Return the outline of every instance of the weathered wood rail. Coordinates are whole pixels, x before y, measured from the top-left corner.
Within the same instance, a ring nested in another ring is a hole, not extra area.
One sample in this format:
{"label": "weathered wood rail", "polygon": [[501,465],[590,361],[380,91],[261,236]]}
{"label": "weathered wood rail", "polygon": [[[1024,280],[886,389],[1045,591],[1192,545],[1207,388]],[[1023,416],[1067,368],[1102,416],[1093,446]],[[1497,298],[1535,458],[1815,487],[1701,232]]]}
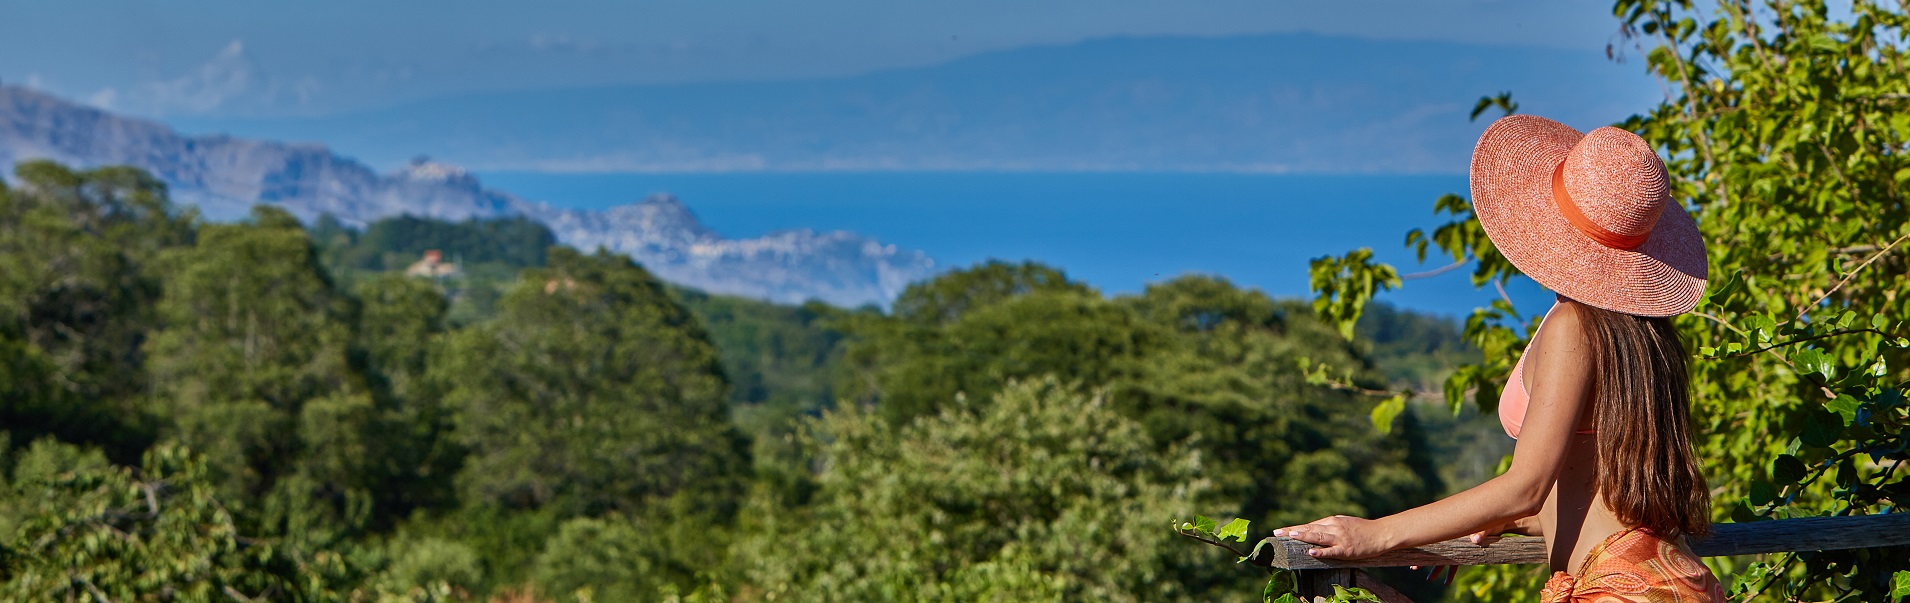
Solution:
{"label": "weathered wood rail", "polygon": [[[1405,597],[1359,569],[1377,567],[1536,564],[1548,563],[1548,555],[1543,538],[1510,536],[1484,544],[1474,544],[1464,538],[1393,551],[1371,558],[1347,561],[1319,559],[1306,554],[1314,545],[1283,537],[1270,537],[1248,561],[1252,564],[1297,571],[1301,594],[1307,597],[1330,595],[1334,584],[1366,588],[1380,595],[1384,601],[1410,603]],[[1910,512],[1863,516],[1817,517],[1742,523],[1714,524],[1710,536],[1690,543],[1694,552],[1701,556],[1725,556],[1785,552],[1910,546]]]}

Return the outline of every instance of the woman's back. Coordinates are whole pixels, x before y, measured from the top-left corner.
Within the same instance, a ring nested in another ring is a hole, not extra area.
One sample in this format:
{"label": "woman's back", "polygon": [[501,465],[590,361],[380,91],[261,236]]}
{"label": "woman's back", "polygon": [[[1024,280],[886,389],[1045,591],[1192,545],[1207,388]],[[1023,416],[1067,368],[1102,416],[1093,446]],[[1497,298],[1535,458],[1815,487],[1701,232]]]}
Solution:
{"label": "woman's back", "polygon": [[[1572,562],[1582,559],[1598,543],[1626,528],[1597,496],[1598,463],[1594,400],[1588,399],[1576,421],[1577,428],[1570,437],[1565,461],[1539,515],[1540,523],[1550,551],[1550,563],[1553,571],[1575,572]],[[1572,394],[1589,396],[1591,392],[1578,384],[1589,382],[1595,362],[1589,351],[1578,304],[1562,299],[1548,314],[1521,362],[1520,367],[1545,367],[1514,371],[1521,381],[1508,383],[1507,388],[1519,387],[1527,400],[1532,394],[1548,387],[1574,387],[1580,390]],[[1540,374],[1554,378],[1553,383],[1545,383]],[[1517,430],[1508,423],[1508,432]]]}

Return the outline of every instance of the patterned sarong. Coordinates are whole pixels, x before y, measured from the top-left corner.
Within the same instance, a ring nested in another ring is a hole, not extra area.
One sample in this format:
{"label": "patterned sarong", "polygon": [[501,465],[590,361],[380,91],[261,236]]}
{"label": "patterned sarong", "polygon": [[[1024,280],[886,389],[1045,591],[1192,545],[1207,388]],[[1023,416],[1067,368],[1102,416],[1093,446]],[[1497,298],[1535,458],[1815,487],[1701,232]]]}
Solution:
{"label": "patterned sarong", "polygon": [[1663,539],[1640,527],[1617,532],[1593,548],[1584,561],[1577,576],[1556,571],[1541,591],[1541,603],[1720,603],[1725,600],[1721,584],[1684,542],[1685,538]]}

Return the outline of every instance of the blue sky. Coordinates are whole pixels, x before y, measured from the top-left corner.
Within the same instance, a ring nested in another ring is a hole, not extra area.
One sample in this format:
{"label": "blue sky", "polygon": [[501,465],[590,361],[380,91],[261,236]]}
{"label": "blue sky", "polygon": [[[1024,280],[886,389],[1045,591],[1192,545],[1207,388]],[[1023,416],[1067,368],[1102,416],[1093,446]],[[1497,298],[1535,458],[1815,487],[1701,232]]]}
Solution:
{"label": "blue sky", "polygon": [[321,115],[475,91],[719,80],[762,80],[852,74],[893,67],[931,64],[984,51],[1122,35],[1222,35],[1305,31],[1386,39],[1424,39],[1600,50],[1617,30],[1608,0],[1522,2],[1507,0],[1362,0],[1339,2],[1268,0],[1143,1],[1139,0],[973,0],[958,2],[875,0],[590,1],[502,2],[491,0],[336,1],[318,2],[77,0],[47,1],[2,0],[0,6],[0,82],[25,83],[121,112],[160,117]]}

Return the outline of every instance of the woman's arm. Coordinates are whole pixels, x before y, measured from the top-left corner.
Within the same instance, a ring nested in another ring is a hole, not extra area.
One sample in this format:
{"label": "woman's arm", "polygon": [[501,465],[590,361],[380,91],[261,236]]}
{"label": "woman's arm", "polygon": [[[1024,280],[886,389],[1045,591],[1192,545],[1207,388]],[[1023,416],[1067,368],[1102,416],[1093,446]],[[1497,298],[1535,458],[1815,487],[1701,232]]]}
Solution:
{"label": "woman's arm", "polygon": [[1591,355],[1574,302],[1564,302],[1545,320],[1544,334],[1525,367],[1535,383],[1510,470],[1481,484],[1442,500],[1376,520],[1337,516],[1277,530],[1273,533],[1322,546],[1309,552],[1323,558],[1355,559],[1373,556],[1390,550],[1447,540],[1537,514],[1543,504],[1570,449],[1570,440],[1591,395]]}

